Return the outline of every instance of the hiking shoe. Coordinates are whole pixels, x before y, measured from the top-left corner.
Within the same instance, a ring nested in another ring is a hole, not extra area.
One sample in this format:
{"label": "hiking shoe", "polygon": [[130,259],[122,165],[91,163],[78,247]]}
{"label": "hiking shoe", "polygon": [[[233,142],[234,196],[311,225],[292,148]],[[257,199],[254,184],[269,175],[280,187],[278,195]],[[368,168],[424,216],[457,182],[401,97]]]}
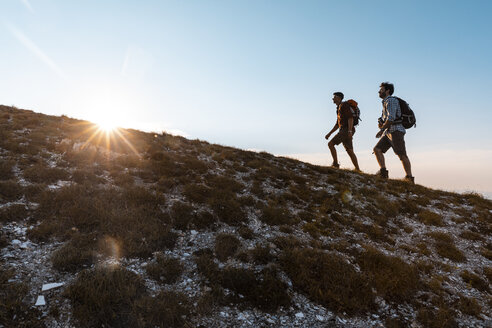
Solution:
{"label": "hiking shoe", "polygon": [[385,168],[381,168],[377,175],[382,178],[384,179],[388,179],[389,175],[388,174],[388,170]]}
{"label": "hiking shoe", "polygon": [[337,163],[333,162],[331,166],[331,167],[335,168],[339,168],[340,167],[339,163]]}
{"label": "hiking shoe", "polygon": [[404,180],[412,184],[415,184],[414,177],[412,176],[407,176],[409,175],[405,176]]}

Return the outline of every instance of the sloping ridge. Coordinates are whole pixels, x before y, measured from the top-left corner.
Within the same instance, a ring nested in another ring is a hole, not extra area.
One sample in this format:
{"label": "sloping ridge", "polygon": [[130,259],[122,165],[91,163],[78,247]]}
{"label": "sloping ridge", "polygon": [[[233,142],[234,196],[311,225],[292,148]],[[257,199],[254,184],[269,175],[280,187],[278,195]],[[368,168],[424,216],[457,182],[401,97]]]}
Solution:
{"label": "sloping ridge", "polygon": [[[112,133],[101,132],[90,122],[44,115],[0,105],[0,264],[0,326],[59,327],[227,327],[420,327],[491,326],[492,236],[492,202],[476,194],[457,194],[434,190],[396,180],[384,181],[370,175],[318,166],[272,155],[241,150],[175,136],[120,129]],[[62,282],[63,286],[42,292],[42,284]],[[33,306],[39,296],[44,296],[46,306]]]}

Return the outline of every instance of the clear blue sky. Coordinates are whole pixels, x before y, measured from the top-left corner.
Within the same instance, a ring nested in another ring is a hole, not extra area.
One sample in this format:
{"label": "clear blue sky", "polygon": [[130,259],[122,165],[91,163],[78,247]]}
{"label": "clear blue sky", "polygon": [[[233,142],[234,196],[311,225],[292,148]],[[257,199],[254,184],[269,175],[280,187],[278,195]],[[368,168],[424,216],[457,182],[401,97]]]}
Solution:
{"label": "clear blue sky", "polygon": [[[380,82],[389,81],[395,83],[395,94],[407,100],[417,115],[418,127],[407,132],[406,142],[418,183],[444,189],[492,192],[492,139],[490,132],[492,113],[489,96],[492,89],[492,1],[288,1],[284,0],[240,1],[220,1],[2,0],[0,4],[0,73],[0,103],[45,113],[93,120],[110,119],[123,126],[156,131],[167,130],[216,143],[247,149],[259,149],[327,165],[331,162],[324,137],[335,122],[334,106],[331,100],[333,91],[340,91],[359,102],[363,120],[354,138],[355,148],[365,172],[375,172],[378,166],[370,153],[375,144],[376,122],[382,109],[377,93]],[[390,149],[387,156],[390,175],[396,178],[404,176],[401,165]],[[343,167],[352,167],[342,147],[338,147]]]}

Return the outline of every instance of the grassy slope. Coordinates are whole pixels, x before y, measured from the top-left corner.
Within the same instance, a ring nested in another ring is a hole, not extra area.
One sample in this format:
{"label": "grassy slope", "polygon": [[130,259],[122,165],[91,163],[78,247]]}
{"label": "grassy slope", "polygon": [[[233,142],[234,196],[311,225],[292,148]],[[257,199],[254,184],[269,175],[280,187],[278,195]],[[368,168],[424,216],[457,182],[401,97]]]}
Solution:
{"label": "grassy slope", "polygon": [[[229,305],[272,313],[289,309],[298,293],[339,315],[364,318],[376,313],[388,327],[407,326],[412,320],[429,327],[453,327],[458,323],[485,322],[484,315],[491,316],[492,246],[492,203],[476,194],[461,195],[434,190],[398,181],[382,181],[373,176],[312,165],[263,153],[256,153],[163,134],[154,134],[122,129],[117,136],[107,140],[105,134],[97,133],[92,124],[63,117],[53,117],[0,105],[0,223],[22,222],[31,227],[26,234],[34,245],[58,245],[49,256],[53,268],[71,278],[60,297],[69,302],[73,321],[80,325],[139,326],[166,325],[179,327],[199,323],[201,317],[214,316],[222,306]],[[0,323],[7,326],[20,320],[26,325],[43,325],[38,312],[30,307],[25,297],[32,286],[12,269],[5,259],[0,274]],[[193,295],[178,288],[183,278],[191,276],[197,290]],[[132,260],[149,262],[147,266],[132,271],[124,264]],[[6,250],[13,238],[1,231],[0,246]],[[123,258],[119,266],[107,266],[108,258]],[[185,258],[178,255],[184,244],[193,254]],[[50,303],[49,317],[56,318],[60,310]]]}

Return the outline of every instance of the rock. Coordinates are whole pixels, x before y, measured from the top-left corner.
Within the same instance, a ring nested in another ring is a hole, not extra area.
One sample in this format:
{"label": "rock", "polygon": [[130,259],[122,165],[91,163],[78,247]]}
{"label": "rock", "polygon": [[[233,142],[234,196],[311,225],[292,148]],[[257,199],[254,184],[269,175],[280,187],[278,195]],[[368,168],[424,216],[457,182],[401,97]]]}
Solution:
{"label": "rock", "polygon": [[295,314],[296,318],[300,319],[304,318],[304,314],[301,312],[299,312]]}
{"label": "rock", "polygon": [[320,315],[316,315],[316,319],[319,321],[323,321],[326,319],[324,317]]}
{"label": "rock", "polygon": [[44,291],[52,289],[57,288],[64,285],[64,283],[49,283],[47,284],[43,284],[42,289],[42,291]]}
{"label": "rock", "polygon": [[23,242],[19,241],[21,240],[15,239],[11,241],[11,244],[14,245],[19,245]]}
{"label": "rock", "polygon": [[35,304],[35,306],[42,306],[46,305],[45,299],[44,296],[40,295],[39,295]]}

